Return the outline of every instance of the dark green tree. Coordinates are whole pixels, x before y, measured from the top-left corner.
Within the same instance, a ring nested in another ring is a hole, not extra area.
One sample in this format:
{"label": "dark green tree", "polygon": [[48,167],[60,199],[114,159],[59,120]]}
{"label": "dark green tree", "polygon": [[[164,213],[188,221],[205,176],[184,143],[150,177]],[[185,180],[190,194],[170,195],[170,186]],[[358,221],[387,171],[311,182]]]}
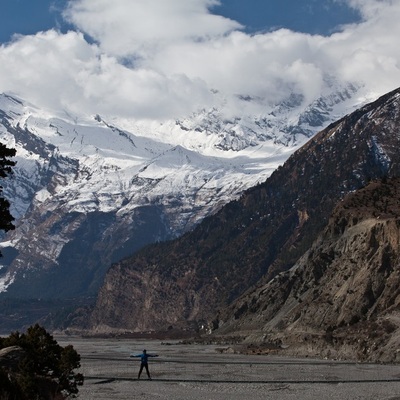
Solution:
{"label": "dark green tree", "polygon": [[5,178],[12,172],[12,167],[16,164],[10,158],[15,156],[17,150],[8,148],[4,144],[0,143],[0,230],[8,231],[14,229],[13,223],[14,219],[9,210],[10,204],[8,200],[3,197],[3,187],[1,184],[1,180]]}
{"label": "dark green tree", "polygon": [[71,345],[64,347],[60,346],[54,338],[39,324],[30,327],[24,335],[17,332],[12,333],[9,337],[4,338],[0,338],[0,349],[12,346],[18,346],[24,350],[24,355],[19,362],[18,367],[16,371],[7,371],[7,376],[11,377],[8,383],[13,385],[13,390],[22,393],[21,400],[30,399],[45,400],[74,397],[78,392],[78,386],[83,384],[83,375],[79,373],[75,373],[74,370],[80,367],[80,356]]}

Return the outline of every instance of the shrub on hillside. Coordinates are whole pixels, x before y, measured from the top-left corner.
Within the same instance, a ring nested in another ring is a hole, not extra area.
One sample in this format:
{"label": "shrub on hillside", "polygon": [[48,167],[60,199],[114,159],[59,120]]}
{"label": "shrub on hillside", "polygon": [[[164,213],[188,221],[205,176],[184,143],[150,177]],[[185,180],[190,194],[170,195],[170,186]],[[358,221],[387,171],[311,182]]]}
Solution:
{"label": "shrub on hillside", "polygon": [[0,349],[8,348],[12,346],[17,346],[22,349],[21,355],[11,363],[4,362],[0,364],[0,398],[24,400],[47,400],[64,399],[75,396],[78,392],[78,386],[83,384],[83,375],[73,371],[80,366],[80,356],[71,345],[64,347],[60,346],[54,338],[42,327],[37,324],[30,327],[24,335],[14,331],[9,337],[0,338]]}

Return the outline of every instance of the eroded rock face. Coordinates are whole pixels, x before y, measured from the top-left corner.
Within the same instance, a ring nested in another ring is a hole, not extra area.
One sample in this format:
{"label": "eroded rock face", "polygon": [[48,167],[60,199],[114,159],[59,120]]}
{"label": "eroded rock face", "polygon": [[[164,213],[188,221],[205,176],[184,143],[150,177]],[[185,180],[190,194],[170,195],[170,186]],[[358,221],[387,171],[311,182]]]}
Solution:
{"label": "eroded rock face", "polygon": [[287,353],[307,355],[322,355],[360,359],[394,361],[399,360],[400,332],[400,178],[370,183],[366,188],[349,195],[336,208],[325,231],[290,271],[281,274],[249,295],[242,297],[235,306],[224,310],[219,317],[219,334],[240,333],[250,341],[273,341],[287,344]]}

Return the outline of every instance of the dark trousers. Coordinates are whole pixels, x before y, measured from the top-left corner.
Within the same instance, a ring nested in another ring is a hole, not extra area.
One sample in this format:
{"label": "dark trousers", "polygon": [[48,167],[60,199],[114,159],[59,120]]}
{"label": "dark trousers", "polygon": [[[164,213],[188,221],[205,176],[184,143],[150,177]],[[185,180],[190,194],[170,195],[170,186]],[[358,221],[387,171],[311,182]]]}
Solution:
{"label": "dark trousers", "polygon": [[146,372],[149,379],[150,377],[150,375],[148,365],[147,363],[141,363],[138,375],[138,379],[139,379],[143,370],[144,367],[146,370]]}

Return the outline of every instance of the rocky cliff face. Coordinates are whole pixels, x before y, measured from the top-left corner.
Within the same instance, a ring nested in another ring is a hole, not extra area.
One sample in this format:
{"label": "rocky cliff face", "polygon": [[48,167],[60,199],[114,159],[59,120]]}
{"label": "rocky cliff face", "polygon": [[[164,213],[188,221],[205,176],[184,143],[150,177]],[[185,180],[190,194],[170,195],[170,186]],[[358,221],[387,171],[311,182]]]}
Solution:
{"label": "rocky cliff face", "polygon": [[396,90],[331,125],[317,135],[298,151],[264,183],[248,191],[237,201],[229,203],[215,215],[206,219],[193,231],[174,241],[152,246],[134,256],[114,265],[108,272],[98,297],[91,321],[91,328],[98,331],[123,329],[134,330],[156,329],[193,324],[200,326],[211,321],[217,309],[232,303],[247,290],[257,283],[269,281],[280,272],[291,268],[308,249],[325,227],[334,207],[345,195],[362,187],[372,178],[388,176],[400,176],[400,158],[398,150],[400,143],[398,128],[400,124],[400,91]]}
{"label": "rocky cliff face", "polygon": [[400,182],[399,178],[369,183],[367,187],[349,195],[336,207],[325,230],[292,269],[277,276],[273,280],[244,296],[232,307],[223,311],[220,316],[218,333],[241,335],[249,342],[268,343],[279,343],[287,354],[324,356],[368,360],[399,361],[400,329]]}

